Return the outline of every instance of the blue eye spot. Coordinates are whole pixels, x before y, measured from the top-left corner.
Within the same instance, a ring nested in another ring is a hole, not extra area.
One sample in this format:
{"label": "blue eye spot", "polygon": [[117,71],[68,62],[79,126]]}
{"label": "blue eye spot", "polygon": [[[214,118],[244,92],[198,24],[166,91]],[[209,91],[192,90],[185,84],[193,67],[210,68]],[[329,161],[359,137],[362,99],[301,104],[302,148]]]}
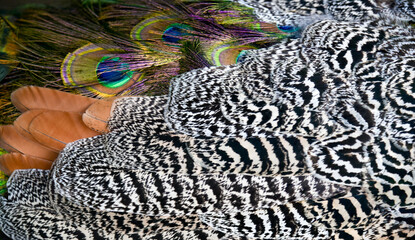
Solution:
{"label": "blue eye spot", "polygon": [[163,41],[165,41],[171,43],[177,43],[183,38],[180,38],[184,36],[191,35],[188,30],[191,30],[191,27],[187,25],[174,23],[176,24],[174,24],[170,25],[164,32],[162,36]]}
{"label": "blue eye spot", "polygon": [[292,26],[278,26],[278,29],[284,32],[293,32],[297,30],[298,29]]}
{"label": "blue eye spot", "polygon": [[130,72],[128,69],[128,64],[121,62],[119,57],[116,58],[104,57],[97,66],[96,72],[98,77],[99,82],[105,86],[111,88],[116,88],[121,86],[128,82],[131,76]]}

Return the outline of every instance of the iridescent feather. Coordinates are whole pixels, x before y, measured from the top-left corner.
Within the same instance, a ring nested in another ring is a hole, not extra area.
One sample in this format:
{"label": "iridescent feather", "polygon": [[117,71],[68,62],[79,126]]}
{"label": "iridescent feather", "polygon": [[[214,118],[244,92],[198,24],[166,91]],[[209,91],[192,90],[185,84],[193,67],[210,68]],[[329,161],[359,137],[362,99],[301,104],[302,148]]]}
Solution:
{"label": "iridescent feather", "polygon": [[110,97],[120,93],[124,93],[134,85],[140,84],[144,75],[139,72],[141,67],[151,66],[153,63],[149,61],[141,61],[140,66],[136,66],[138,54],[134,55],[130,53],[126,53],[121,49],[106,47],[105,48],[89,43],[67,55],[63,61],[61,68],[61,77],[65,85],[79,88],[84,91],[90,92],[103,97]]}
{"label": "iridescent feather", "polygon": [[[126,1],[114,3],[100,1],[99,5],[89,2],[82,8],[58,11],[54,9],[46,10],[27,11],[17,23],[19,30],[19,38],[17,42],[22,48],[17,57],[23,68],[33,77],[40,78],[51,86],[74,89],[86,96],[111,97],[116,95],[165,94],[170,79],[182,71],[180,67],[184,67],[187,71],[202,66],[217,66],[235,64],[242,51],[264,47],[293,35],[280,30],[275,26],[257,21],[249,9],[227,1],[214,1],[206,2],[186,1],[169,3],[162,1]],[[188,55],[183,54],[184,43],[198,40],[200,44],[199,58],[202,62],[191,66],[181,66]]]}
{"label": "iridescent feather", "polygon": [[0,81],[6,77],[7,75],[16,64],[15,56],[16,56],[18,50],[18,46],[14,43],[15,35],[13,31],[13,24],[10,20],[11,16],[0,16],[0,73]]}

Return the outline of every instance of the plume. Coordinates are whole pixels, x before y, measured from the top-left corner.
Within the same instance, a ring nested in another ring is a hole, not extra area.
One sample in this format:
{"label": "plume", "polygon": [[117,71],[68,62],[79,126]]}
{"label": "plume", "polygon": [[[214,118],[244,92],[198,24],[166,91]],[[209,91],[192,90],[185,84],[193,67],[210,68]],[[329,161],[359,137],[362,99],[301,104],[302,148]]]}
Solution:
{"label": "plume", "polygon": [[0,170],[9,176],[16,170],[33,168],[42,169],[49,169],[61,150],[65,147],[67,143],[75,141],[79,139],[91,137],[108,132],[107,125],[113,99],[98,100],[96,99],[68,93],[51,89],[32,86],[29,86],[20,88],[12,93],[11,100],[15,107],[23,113],[13,122],[13,125],[6,125],[0,126],[0,147],[6,150],[0,157]]}
{"label": "plume", "polygon": [[[253,24],[246,9],[228,2],[202,2],[190,1],[133,1],[104,5],[84,4],[83,14],[97,17],[86,27],[102,29],[97,38],[80,28],[78,39],[85,39],[64,55],[68,80],[79,72],[83,73],[72,83],[82,85],[83,91],[93,91],[97,81],[108,86],[132,79],[137,71],[148,78],[142,84],[170,82],[169,94],[160,96],[125,96],[105,100],[75,95],[46,88],[26,87],[12,94],[13,102],[23,113],[12,126],[2,126],[1,144],[9,146],[9,153],[0,158],[0,168],[9,163],[38,163],[35,158],[42,157],[54,165],[49,169],[27,169],[14,172],[8,183],[9,198],[0,198],[0,227],[7,235],[17,239],[26,239],[29,231],[33,239],[56,238],[91,239],[322,239],[413,239],[415,235],[415,146],[414,30],[410,26],[414,7],[404,1],[363,1],[359,0],[307,1],[298,0],[240,1],[252,6],[267,19],[272,14],[274,21],[310,20],[299,38],[287,39],[264,49],[256,49],[283,32],[290,35],[297,28],[278,23],[268,31],[266,23]],[[79,56],[86,55],[96,63],[96,78],[84,65],[87,61]],[[69,126],[73,131],[65,132],[61,124]],[[170,80],[171,73],[182,73]],[[23,167],[16,164],[10,171]],[[134,69],[139,63],[145,68]]]}
{"label": "plume", "polygon": [[185,63],[185,42],[200,42],[200,63],[183,67],[187,70],[203,66],[218,66],[236,63],[241,51],[267,46],[291,35],[275,26],[257,21],[249,9],[227,1],[194,2],[190,1],[175,1],[170,3],[163,1],[128,1],[115,3],[111,2],[85,3],[81,7],[64,10],[26,10],[16,24],[19,30],[17,43],[21,48],[17,57],[23,69],[27,71],[31,77],[39,78],[50,86],[74,89],[87,96],[109,97],[119,95],[156,94],[167,94],[169,80],[180,72],[184,72],[178,62]]}

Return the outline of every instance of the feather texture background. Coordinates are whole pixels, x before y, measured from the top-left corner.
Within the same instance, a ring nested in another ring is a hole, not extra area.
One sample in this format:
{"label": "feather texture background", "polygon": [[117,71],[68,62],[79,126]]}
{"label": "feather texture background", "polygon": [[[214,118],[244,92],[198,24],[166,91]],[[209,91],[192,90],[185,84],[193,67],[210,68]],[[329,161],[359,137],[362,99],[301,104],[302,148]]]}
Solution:
{"label": "feather texture background", "polygon": [[[214,66],[207,58],[194,54],[183,63],[199,62],[198,68],[181,74],[171,80],[169,95],[118,98],[114,103],[109,124],[110,133],[68,143],[50,170],[16,170],[9,182],[9,197],[0,199],[0,226],[6,234],[16,239],[24,239],[29,231],[33,239],[51,238],[160,239],[410,239],[414,237],[414,161],[415,157],[414,112],[415,100],[413,48],[413,30],[409,27],[413,12],[413,2],[360,0],[348,1],[244,1],[239,2],[252,7],[258,16],[279,26],[305,27],[300,38],[284,40],[268,48],[246,51],[234,65]],[[116,21],[124,10],[136,12],[136,6],[113,5],[106,16],[110,28],[124,25]],[[169,38],[188,37],[195,27],[171,25]],[[159,52],[175,46],[157,44],[157,39],[138,48]],[[196,54],[205,45],[201,40],[192,43]],[[112,65],[117,60],[111,57],[103,59],[104,64]],[[169,5],[171,11],[182,11],[182,5]],[[85,49],[96,51],[96,46],[84,45]],[[219,22],[232,20],[219,15]],[[130,21],[128,14],[122,21]],[[118,71],[125,65],[116,65]]]}

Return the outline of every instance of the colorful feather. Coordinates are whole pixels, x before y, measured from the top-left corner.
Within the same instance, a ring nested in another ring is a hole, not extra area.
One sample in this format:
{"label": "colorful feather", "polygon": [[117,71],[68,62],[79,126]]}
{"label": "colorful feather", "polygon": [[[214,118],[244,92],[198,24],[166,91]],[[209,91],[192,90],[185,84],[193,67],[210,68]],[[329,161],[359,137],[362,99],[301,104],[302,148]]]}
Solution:
{"label": "colorful feather", "polygon": [[18,47],[14,42],[16,37],[14,31],[13,33],[14,28],[13,24],[9,18],[13,18],[9,16],[0,16],[0,73],[0,81],[4,79],[11,70],[16,66],[17,62],[15,58],[18,51]]}
{"label": "colorful feather", "polygon": [[180,22],[180,19],[176,18],[173,16],[167,16],[163,14],[158,14],[153,16],[149,16],[144,20],[132,28],[130,35],[132,40],[137,41],[139,48],[144,50],[151,51],[160,52],[170,54],[180,54],[180,42],[186,40],[184,39],[191,40],[187,37],[194,36],[193,32],[194,30],[190,25]]}
{"label": "colorful feather", "polygon": [[[165,94],[169,80],[181,72],[179,63],[190,62],[181,60],[187,56],[182,54],[185,42],[200,41],[200,55],[203,67],[207,63],[218,66],[236,63],[241,51],[263,47],[293,35],[268,24],[255,21],[251,11],[237,4],[224,1],[214,1],[207,3],[188,1],[170,3],[161,1],[139,1],[112,3],[104,1],[99,3],[101,7],[97,10],[94,3],[89,3],[76,10],[60,10],[57,14],[50,10],[27,10],[16,23],[19,30],[18,45],[23,46],[17,57],[23,68],[33,77],[40,78],[52,86],[74,89],[87,96],[109,97],[117,95]],[[184,66],[186,70],[194,69],[201,64]]]}
{"label": "colorful feather", "polygon": [[92,92],[98,96],[107,97],[113,96],[126,91],[134,85],[140,84],[144,75],[139,72],[140,68],[150,67],[154,63],[147,61],[142,61],[139,67],[133,58],[138,58],[132,54],[127,54],[121,49],[106,47],[104,48],[90,43],[81,47],[75,51],[67,55],[63,61],[61,68],[61,77],[65,86],[78,88],[88,92]]}
{"label": "colorful feather", "polygon": [[[2,171],[0,171],[0,195],[5,196],[7,193],[7,184],[8,176]],[[7,151],[1,148],[0,149],[0,156],[1,156],[8,153]]]}
{"label": "colorful feather", "polygon": [[[31,66],[31,73],[61,74],[67,85],[94,96],[106,96],[141,93],[165,93],[170,81],[169,96],[120,97],[115,100],[89,98],[44,88],[26,87],[12,94],[13,103],[24,112],[11,126],[1,126],[0,142],[12,152],[0,157],[0,165],[10,171],[28,167],[47,168],[60,152],[51,170],[24,170],[15,172],[9,183],[9,198],[0,198],[0,227],[10,236],[23,240],[29,231],[34,239],[80,238],[131,239],[324,239],[412,239],[415,235],[415,203],[414,58],[414,31],[399,21],[414,16],[413,6],[402,1],[364,1],[358,0],[306,1],[300,0],[240,1],[255,6],[264,19],[275,20],[275,25],[257,21],[247,9],[226,1],[131,1],[114,4],[93,5],[73,12],[79,14],[72,22],[66,14],[60,17],[47,13],[30,22],[31,30],[24,35],[36,41],[36,33],[44,35],[41,44],[25,41],[18,56],[24,67]],[[273,44],[280,39],[295,35],[298,29],[288,23],[295,19],[299,26],[309,24],[298,38]],[[61,45],[61,51],[51,51],[51,58],[38,53],[45,53],[43,44],[52,50]],[[403,15],[392,15],[404,8]],[[24,57],[35,56],[36,62]],[[80,21],[87,16],[91,18],[86,22]]]}
{"label": "colorful feather", "polygon": [[0,195],[5,196],[7,193],[7,183],[8,177],[4,172],[0,171]]}

